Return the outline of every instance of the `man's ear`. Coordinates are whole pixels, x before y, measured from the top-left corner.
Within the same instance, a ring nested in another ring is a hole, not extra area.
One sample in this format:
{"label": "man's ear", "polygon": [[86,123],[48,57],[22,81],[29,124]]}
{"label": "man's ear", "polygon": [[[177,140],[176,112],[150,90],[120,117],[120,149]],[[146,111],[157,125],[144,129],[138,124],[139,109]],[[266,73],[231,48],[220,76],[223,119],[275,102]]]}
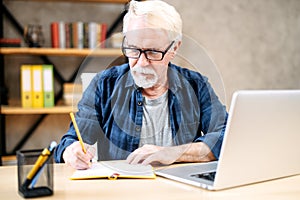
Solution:
{"label": "man's ear", "polygon": [[174,52],[175,52],[175,54],[181,45],[181,41],[177,41],[179,42],[176,42],[173,48]]}
{"label": "man's ear", "polygon": [[181,47],[181,41],[176,42],[173,46],[173,51],[171,55],[172,60],[173,59],[177,53],[177,50],[178,52],[180,45]]}

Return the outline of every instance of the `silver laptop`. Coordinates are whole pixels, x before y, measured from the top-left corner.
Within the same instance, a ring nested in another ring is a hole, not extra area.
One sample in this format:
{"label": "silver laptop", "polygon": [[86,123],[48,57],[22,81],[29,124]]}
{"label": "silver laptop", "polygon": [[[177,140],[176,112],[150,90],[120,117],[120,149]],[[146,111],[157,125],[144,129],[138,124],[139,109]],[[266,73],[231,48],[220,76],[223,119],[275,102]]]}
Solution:
{"label": "silver laptop", "polygon": [[230,108],[228,120],[219,160],[218,162],[201,163],[189,164],[185,166],[174,167],[170,166],[156,171],[157,175],[211,190],[217,190],[249,184],[300,174],[300,90],[250,90],[248,91],[239,91],[234,94]]}

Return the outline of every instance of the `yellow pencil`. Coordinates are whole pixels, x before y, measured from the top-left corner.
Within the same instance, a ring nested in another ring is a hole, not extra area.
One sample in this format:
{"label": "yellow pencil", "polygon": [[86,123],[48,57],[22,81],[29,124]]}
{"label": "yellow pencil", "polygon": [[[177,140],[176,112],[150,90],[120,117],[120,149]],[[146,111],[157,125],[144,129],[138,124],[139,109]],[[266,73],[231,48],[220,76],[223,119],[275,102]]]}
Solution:
{"label": "yellow pencil", "polygon": [[70,116],[72,121],[76,132],[78,138],[83,151],[85,153],[87,152],[84,146],[84,144],[80,133],[76,122],[75,119],[74,115],[71,111]]}

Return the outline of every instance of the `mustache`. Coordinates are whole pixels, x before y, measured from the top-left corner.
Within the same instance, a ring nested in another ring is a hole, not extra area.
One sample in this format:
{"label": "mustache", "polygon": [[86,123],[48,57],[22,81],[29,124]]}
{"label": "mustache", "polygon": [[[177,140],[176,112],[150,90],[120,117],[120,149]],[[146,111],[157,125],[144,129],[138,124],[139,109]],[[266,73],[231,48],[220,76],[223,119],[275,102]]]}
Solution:
{"label": "mustache", "polygon": [[155,71],[152,69],[145,67],[136,66],[131,69],[134,73],[135,72],[145,74],[155,75]]}

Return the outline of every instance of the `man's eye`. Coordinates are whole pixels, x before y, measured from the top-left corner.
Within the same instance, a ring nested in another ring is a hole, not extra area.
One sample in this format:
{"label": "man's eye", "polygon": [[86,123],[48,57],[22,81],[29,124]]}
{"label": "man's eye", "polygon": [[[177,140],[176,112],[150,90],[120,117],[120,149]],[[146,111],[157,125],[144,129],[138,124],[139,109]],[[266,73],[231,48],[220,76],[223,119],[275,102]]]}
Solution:
{"label": "man's eye", "polygon": [[154,51],[150,51],[151,54],[159,54],[161,52]]}
{"label": "man's eye", "polygon": [[147,54],[152,56],[156,56],[162,54],[160,52],[154,51],[147,51]]}

